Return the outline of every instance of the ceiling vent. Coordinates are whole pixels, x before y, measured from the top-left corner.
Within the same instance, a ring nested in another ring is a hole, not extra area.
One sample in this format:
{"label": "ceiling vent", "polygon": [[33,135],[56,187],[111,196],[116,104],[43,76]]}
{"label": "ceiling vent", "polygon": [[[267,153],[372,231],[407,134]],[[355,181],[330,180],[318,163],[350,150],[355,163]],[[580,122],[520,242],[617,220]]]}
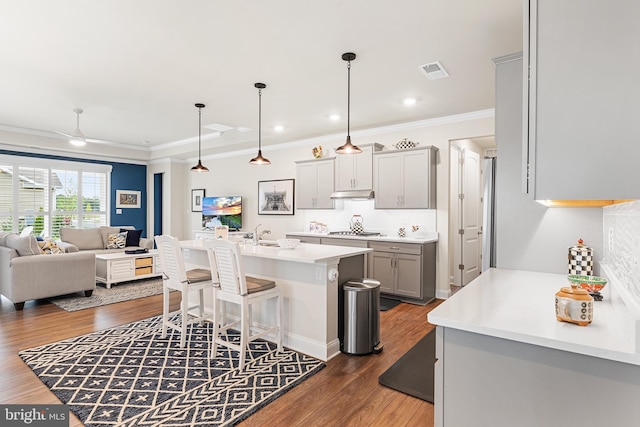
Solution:
{"label": "ceiling vent", "polygon": [[428,63],[429,64],[421,65],[419,68],[426,76],[428,79],[433,80],[444,78],[449,76],[448,72],[447,72],[439,61]]}

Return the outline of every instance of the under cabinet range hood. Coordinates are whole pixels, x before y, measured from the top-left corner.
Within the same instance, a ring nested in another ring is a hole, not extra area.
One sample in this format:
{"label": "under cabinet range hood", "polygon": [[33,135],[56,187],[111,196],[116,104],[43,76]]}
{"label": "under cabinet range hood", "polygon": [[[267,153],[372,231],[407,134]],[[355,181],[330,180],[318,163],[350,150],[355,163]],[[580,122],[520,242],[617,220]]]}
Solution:
{"label": "under cabinet range hood", "polygon": [[331,194],[330,199],[374,199],[374,190],[348,190],[346,191],[337,191]]}

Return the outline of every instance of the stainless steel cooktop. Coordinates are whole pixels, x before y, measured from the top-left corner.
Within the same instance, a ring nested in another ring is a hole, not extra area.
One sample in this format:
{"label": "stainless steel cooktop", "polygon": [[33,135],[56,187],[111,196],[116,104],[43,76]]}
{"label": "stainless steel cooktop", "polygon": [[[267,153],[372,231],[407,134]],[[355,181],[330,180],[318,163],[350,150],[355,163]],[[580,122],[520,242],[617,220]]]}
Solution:
{"label": "stainless steel cooktop", "polygon": [[382,234],[378,232],[366,232],[356,233],[352,231],[332,231],[334,232],[329,232],[329,235],[334,235],[355,236],[364,236],[362,237],[371,236],[379,236]]}

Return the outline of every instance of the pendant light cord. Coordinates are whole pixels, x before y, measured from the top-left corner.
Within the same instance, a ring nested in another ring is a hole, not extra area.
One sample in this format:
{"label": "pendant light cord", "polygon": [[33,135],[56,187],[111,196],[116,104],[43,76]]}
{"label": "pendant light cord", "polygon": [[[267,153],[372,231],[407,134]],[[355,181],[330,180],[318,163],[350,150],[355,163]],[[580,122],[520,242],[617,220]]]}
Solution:
{"label": "pendant light cord", "polygon": [[260,87],[258,91],[259,97],[259,154],[261,151],[261,100],[262,90]]}
{"label": "pendant light cord", "polygon": [[198,108],[199,112],[199,151],[199,155],[198,159],[200,163],[201,161],[201,110],[202,108],[200,107]]}
{"label": "pendant light cord", "polygon": [[347,136],[350,137],[350,77],[351,61],[348,61],[348,67],[347,65],[348,73],[348,103],[347,122]]}

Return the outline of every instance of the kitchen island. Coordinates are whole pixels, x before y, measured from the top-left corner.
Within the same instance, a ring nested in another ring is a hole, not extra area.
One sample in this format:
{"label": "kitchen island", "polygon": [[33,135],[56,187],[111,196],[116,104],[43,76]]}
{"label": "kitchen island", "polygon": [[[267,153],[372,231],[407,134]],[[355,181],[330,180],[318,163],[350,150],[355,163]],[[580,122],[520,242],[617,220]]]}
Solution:
{"label": "kitchen island", "polygon": [[428,321],[437,325],[435,380],[435,426],[489,425],[494,426],[565,426],[640,425],[640,356],[638,344],[638,313],[621,299],[614,286],[608,285],[603,291],[604,301],[594,302],[594,322],[584,327],[556,320],[554,300],[556,291],[569,285],[565,275],[498,269],[490,269],[428,314]]}
{"label": "kitchen island", "polygon": [[[338,325],[338,285],[350,280],[365,277],[363,266],[363,257],[372,249],[336,246],[326,246],[300,243],[295,249],[283,249],[276,246],[267,246],[246,244],[242,245],[242,256],[246,274],[262,278],[272,279],[283,291],[283,333],[283,344],[287,347],[325,361],[339,354]],[[189,240],[180,242],[186,262],[190,267],[201,267],[208,268],[205,240]],[[255,321],[267,324],[273,320],[266,314],[268,310],[255,310],[253,316]]]}

